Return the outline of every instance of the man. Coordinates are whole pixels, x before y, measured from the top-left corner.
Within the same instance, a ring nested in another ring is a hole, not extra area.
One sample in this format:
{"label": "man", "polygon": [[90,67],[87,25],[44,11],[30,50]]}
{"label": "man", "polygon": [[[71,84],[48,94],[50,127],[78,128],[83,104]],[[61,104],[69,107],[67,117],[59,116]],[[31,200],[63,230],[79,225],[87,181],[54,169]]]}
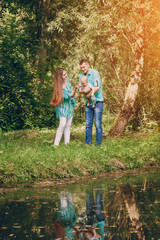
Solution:
{"label": "man", "polygon": [[87,216],[87,220],[85,223],[85,227],[84,229],[80,227],[80,224],[77,224],[74,228],[76,235],[77,239],[84,239],[97,240],[101,240],[103,239],[105,223],[105,219],[103,203],[103,193],[101,190],[97,190],[95,195],[96,199],[96,201],[94,201],[94,197],[93,190],[89,189],[88,191],[87,189],[86,210]]}
{"label": "man", "polygon": [[[96,103],[94,108],[92,105],[89,106],[88,107],[86,102],[85,111],[86,133],[86,135],[85,144],[91,144],[92,140],[92,132],[93,120],[95,117],[96,136],[96,145],[98,145],[102,144],[102,123],[103,103],[103,96],[102,92],[101,79],[99,74],[98,71],[95,70],[90,68],[89,60],[83,59],[80,62],[80,67],[83,73],[80,75],[79,80],[79,84],[82,76],[87,76],[89,83],[92,84],[92,85],[94,89],[94,94],[96,99]],[[89,98],[91,96],[92,92],[92,91],[85,97]],[[82,92],[80,91],[79,91],[80,93]]]}

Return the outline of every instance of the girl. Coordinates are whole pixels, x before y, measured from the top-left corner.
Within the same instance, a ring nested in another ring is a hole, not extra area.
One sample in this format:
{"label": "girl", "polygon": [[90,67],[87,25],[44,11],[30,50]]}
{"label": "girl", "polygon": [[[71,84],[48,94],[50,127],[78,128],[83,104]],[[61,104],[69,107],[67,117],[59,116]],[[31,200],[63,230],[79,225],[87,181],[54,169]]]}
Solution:
{"label": "girl", "polygon": [[67,144],[70,142],[70,130],[74,112],[74,106],[76,106],[75,99],[73,98],[76,92],[76,86],[74,90],[75,91],[72,91],[70,82],[69,82],[67,74],[65,70],[61,68],[57,68],[55,72],[54,79],[54,90],[52,99],[50,103],[52,105],[56,106],[56,116],[60,121],[59,126],[57,130],[55,140],[53,145],[58,146],[64,131],[64,143]]}

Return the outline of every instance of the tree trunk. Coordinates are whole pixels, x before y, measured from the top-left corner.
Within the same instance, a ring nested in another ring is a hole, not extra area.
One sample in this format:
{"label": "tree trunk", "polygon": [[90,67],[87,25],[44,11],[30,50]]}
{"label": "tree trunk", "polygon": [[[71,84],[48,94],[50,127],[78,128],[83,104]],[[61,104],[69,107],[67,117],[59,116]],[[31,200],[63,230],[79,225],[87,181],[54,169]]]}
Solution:
{"label": "tree trunk", "polygon": [[38,3],[37,15],[38,31],[38,38],[40,42],[40,46],[38,55],[38,59],[35,64],[38,68],[39,76],[41,82],[45,81],[44,80],[45,72],[46,72],[46,68],[47,48],[45,43],[47,39],[46,32],[46,26],[48,21],[47,16],[47,12],[48,14],[49,8],[50,0],[39,0]]}
{"label": "tree trunk", "polygon": [[143,31],[142,26],[138,28],[136,41],[133,45],[132,43],[132,49],[134,53],[135,57],[135,62],[134,66],[135,66],[133,71],[132,72],[130,80],[125,96],[124,102],[120,111],[118,114],[114,123],[110,130],[109,134],[110,136],[119,135],[123,134],[125,128],[128,124],[128,121],[132,113],[133,108],[137,95],[138,91],[138,87],[141,80],[141,76],[143,68],[144,57],[143,52]]}

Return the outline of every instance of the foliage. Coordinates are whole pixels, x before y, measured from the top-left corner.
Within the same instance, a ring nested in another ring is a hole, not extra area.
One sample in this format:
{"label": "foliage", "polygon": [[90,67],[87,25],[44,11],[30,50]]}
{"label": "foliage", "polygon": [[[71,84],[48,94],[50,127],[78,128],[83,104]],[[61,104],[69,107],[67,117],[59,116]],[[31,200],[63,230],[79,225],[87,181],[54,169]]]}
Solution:
{"label": "foliage", "polygon": [[2,88],[0,93],[1,99],[1,108],[0,123],[3,130],[19,129],[37,127],[41,128],[55,125],[55,109],[49,105],[53,90],[53,70],[58,67],[61,61],[66,57],[67,45],[77,32],[76,23],[80,20],[76,12],[82,9],[82,1],[74,1],[72,5],[69,1],[57,1],[56,3],[52,1],[49,5],[43,5],[43,1],[15,1],[9,0],[5,2],[2,1],[1,21],[0,48],[1,60],[0,64]]}
{"label": "foliage", "polygon": [[[46,78],[46,82],[43,86],[40,81],[37,80],[36,67],[31,63],[36,52],[32,51],[35,43],[34,40],[31,48],[31,40],[30,35],[26,29],[28,26],[24,20],[26,16],[24,12],[20,12],[16,14],[10,14],[7,10],[2,14],[1,29],[1,36],[3,36],[1,39],[0,52],[1,56],[0,61],[0,72],[1,86],[0,95],[1,99],[0,101],[1,107],[0,120],[1,128],[8,131],[12,129],[17,129],[37,127],[52,126],[55,122],[54,114],[54,110],[49,107],[49,96],[51,99],[53,85],[50,81],[50,77]],[[22,20],[24,24],[22,25]]]}
{"label": "foliage", "polygon": [[[120,2],[118,1],[101,1],[97,4],[93,1],[89,0],[86,5],[86,14],[83,16],[81,28],[84,34],[74,39],[77,43],[73,50],[71,47],[68,56],[63,62],[73,77],[78,79],[79,68],[78,63],[81,58],[86,58],[90,59],[92,66],[98,70],[102,78],[102,82],[105,102],[107,106],[112,112],[116,113],[121,106],[124,97],[125,91],[129,81],[134,64],[134,42],[137,36],[137,30],[139,25],[143,26],[145,46],[145,61],[138,99],[133,112],[133,118],[137,121],[143,115],[143,108],[150,113],[149,120],[159,120],[159,95],[159,58],[159,25],[159,6],[155,5],[155,1],[147,1],[143,2],[137,1],[132,2],[125,0]],[[89,10],[91,14],[87,14]],[[71,41],[71,46],[74,46]]]}
{"label": "foliage", "polygon": [[[105,110],[116,114],[121,106],[134,64],[134,59],[133,48],[138,26],[142,25],[144,30],[145,44],[144,69],[138,97],[130,124],[130,126],[133,122],[133,129],[139,129],[143,121],[143,112],[147,112],[148,122],[159,121],[159,88],[159,61],[159,32],[160,28],[159,21],[159,14],[160,8],[156,0],[149,1],[109,0],[93,1],[95,0],[66,0],[28,0],[2,0],[0,8],[1,12],[0,35],[0,77],[1,81],[0,100],[1,107],[0,120],[1,128],[6,131],[13,129],[20,129],[37,127],[41,128],[46,127],[51,127],[56,124],[55,113],[55,109],[49,105],[53,89],[53,80],[54,72],[57,67],[62,67],[66,69],[73,86],[77,83],[80,71],[79,66],[80,59],[87,58],[91,61],[91,66],[99,71],[102,79]],[[75,114],[77,121],[84,120],[84,107],[82,99],[77,104],[77,108]]]}
{"label": "foliage", "polygon": [[[33,74],[27,58],[28,53],[27,50],[27,46],[25,46],[25,36],[23,27],[21,25],[21,19],[12,14],[9,14],[6,10],[2,17],[0,35],[4,37],[1,38],[0,55],[1,53],[0,64],[0,68],[1,88],[0,92],[1,112],[1,119],[0,117],[1,124],[1,128],[9,130],[12,129],[18,129],[22,128],[25,124],[26,118],[26,113],[28,119],[32,117],[33,106],[34,104],[34,99],[31,92],[31,83],[33,78]],[[7,22],[7,27],[5,26]]]}

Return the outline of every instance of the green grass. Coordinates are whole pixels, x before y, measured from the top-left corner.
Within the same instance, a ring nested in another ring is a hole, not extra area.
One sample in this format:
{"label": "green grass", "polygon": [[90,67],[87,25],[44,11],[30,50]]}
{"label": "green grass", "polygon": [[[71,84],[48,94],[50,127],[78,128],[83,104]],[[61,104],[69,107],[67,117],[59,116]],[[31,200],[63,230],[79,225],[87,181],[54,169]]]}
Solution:
{"label": "green grass", "polygon": [[[32,180],[39,179],[67,178],[80,176],[93,175],[108,171],[114,171],[119,167],[110,160],[116,159],[121,162],[128,169],[140,168],[145,166],[156,165],[160,165],[160,133],[149,133],[144,135],[139,133],[132,135],[128,135],[117,138],[111,138],[107,137],[103,140],[103,144],[97,147],[93,144],[89,146],[84,144],[85,134],[85,125],[72,126],[71,137],[71,142],[67,146],[63,145],[63,139],[57,149],[53,147],[53,138],[55,135],[56,130],[43,130],[39,131],[33,130],[17,131],[5,133],[1,133],[0,140],[0,185],[14,185],[18,183],[24,183]],[[95,131],[94,129],[93,138],[93,142],[95,142]]]}

